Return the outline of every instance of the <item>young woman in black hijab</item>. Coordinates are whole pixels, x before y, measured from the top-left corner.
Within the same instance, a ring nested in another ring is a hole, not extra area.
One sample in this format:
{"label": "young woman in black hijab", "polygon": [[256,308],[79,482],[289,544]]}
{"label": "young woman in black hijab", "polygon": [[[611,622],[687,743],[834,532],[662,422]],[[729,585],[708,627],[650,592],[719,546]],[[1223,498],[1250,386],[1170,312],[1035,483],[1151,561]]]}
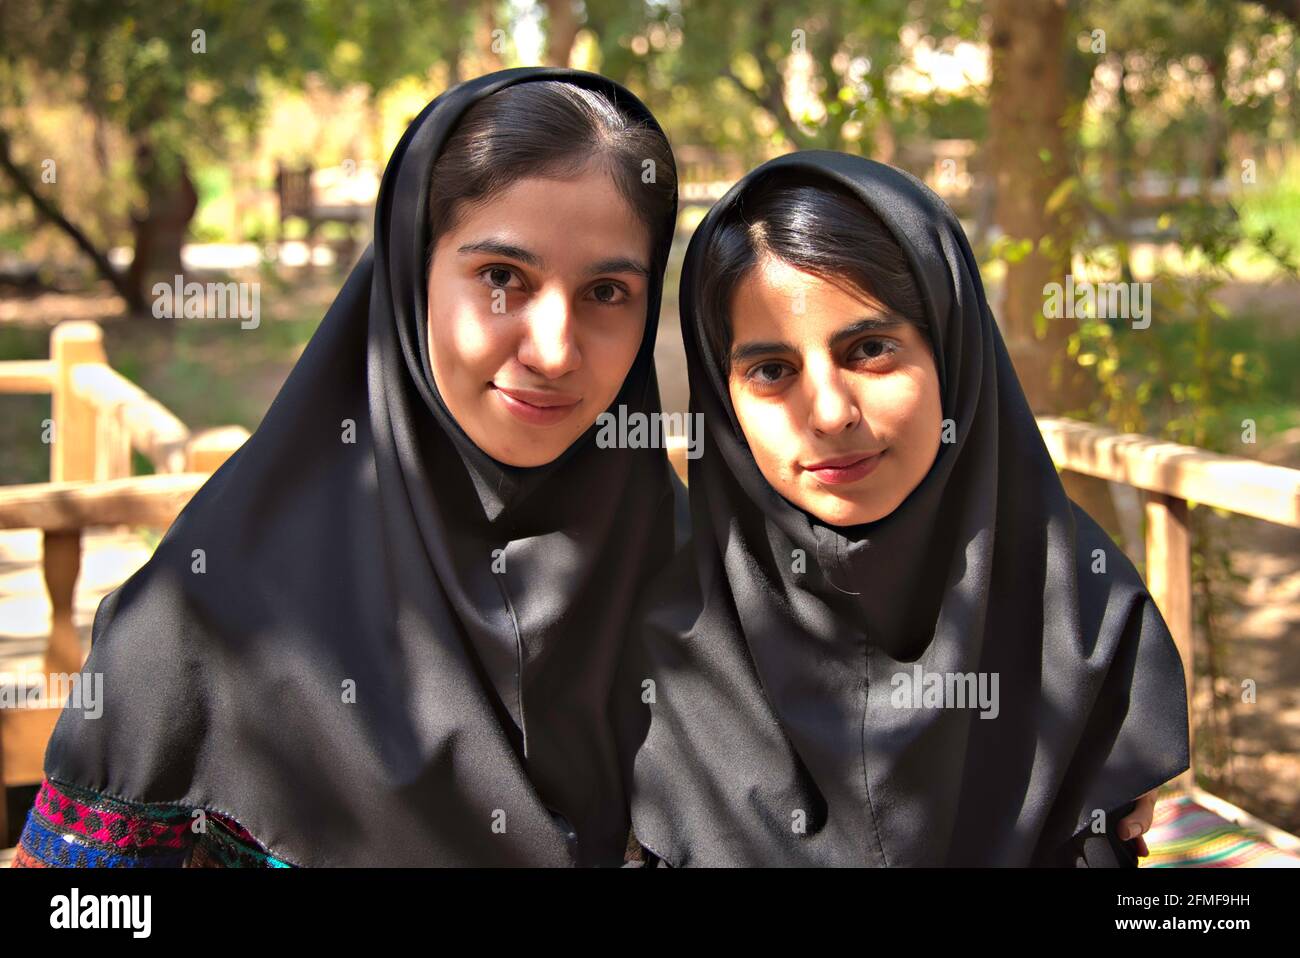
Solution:
{"label": "young woman in black hijab", "polygon": [[960,223],[938,197],[909,174],[862,158],[813,150],[772,160],[745,177],[708,214],[691,241],[683,270],[681,302],[692,406],[705,416],[704,454],[688,466],[693,542],[650,590],[618,691],[620,707],[645,701],[626,730],[635,834],[654,860],[673,865],[1136,865],[1135,848],[1114,834],[1138,799],[1188,767],[1187,713],[1181,661],[1164,623],[1134,568],[1096,523],[1067,498],[1014,373]]}
{"label": "young woman in black hijab", "polygon": [[672,551],[671,489],[662,451],[598,447],[596,420],[608,408],[650,415],[660,410],[653,356],[663,274],[676,216],[675,170],[666,137],[646,108],[625,89],[598,75],[561,69],[517,69],[466,82],[435,99],[411,124],[388,163],[377,204],[374,237],[254,435],[201,489],[173,524],[148,564],[99,606],[86,673],[103,673],[103,716],[65,709],[46,753],[47,780],[22,838],[27,864],[178,864],[196,839],[189,820],[211,818],[263,865],[621,865],[630,826],[606,701],[632,598]]}

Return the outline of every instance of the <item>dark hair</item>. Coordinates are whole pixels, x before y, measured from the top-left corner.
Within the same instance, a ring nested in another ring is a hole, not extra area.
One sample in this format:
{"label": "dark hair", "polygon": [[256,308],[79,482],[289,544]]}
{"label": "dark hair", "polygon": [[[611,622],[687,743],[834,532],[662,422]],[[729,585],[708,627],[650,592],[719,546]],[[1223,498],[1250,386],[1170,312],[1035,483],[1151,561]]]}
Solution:
{"label": "dark hair", "polygon": [[[652,236],[651,256],[658,259],[675,226],[676,173],[671,148],[661,131],[652,123],[624,112],[604,93],[561,81],[546,80],[515,84],[481,100],[463,115],[434,165],[429,199],[430,235],[426,256],[426,271],[439,238],[454,227],[468,205],[484,202],[524,177],[561,178],[583,172],[598,163],[606,170]],[[653,169],[652,182],[644,182],[643,173]]]}
{"label": "dark hair", "polygon": [[715,363],[727,373],[732,339],[730,308],[737,287],[763,256],[770,255],[858,295],[874,300],[918,328],[933,349],[922,296],[904,252],[882,220],[846,188],[827,179],[803,173],[775,172],[756,179],[723,216],[704,250],[698,288],[699,319]]}

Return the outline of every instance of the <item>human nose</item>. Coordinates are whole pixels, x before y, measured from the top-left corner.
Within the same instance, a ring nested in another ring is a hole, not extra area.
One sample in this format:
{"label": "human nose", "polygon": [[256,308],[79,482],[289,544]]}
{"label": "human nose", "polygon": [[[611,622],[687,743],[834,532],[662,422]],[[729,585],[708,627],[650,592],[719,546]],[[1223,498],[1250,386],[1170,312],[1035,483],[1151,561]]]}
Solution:
{"label": "human nose", "polygon": [[807,389],[811,390],[809,424],[817,433],[829,436],[836,435],[854,428],[861,420],[861,414],[856,397],[849,388],[837,366],[832,362],[824,360],[809,360],[805,365]]}
{"label": "human nose", "polygon": [[529,306],[525,315],[525,328],[518,355],[520,362],[539,374],[549,378],[558,378],[578,368],[582,362],[575,333],[575,315],[565,290],[552,288],[541,292]]}

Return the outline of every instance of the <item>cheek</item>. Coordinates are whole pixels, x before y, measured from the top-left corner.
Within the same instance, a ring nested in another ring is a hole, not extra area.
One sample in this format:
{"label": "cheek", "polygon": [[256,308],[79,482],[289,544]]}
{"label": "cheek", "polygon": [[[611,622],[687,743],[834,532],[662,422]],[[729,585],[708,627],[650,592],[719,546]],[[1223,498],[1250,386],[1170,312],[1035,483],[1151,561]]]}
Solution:
{"label": "cheek", "polygon": [[890,442],[902,442],[913,446],[933,433],[937,438],[940,427],[939,404],[937,382],[922,369],[908,368],[884,377],[864,377],[860,382],[857,392],[858,403],[865,419],[875,433]]}
{"label": "cheek", "polygon": [[789,402],[782,403],[755,399],[743,389],[734,387],[730,390],[734,410],[756,463],[769,483],[779,489],[792,480],[793,471],[792,463],[799,457],[801,432],[797,425],[797,412]]}
{"label": "cheek", "polygon": [[511,345],[508,334],[507,315],[491,313],[489,300],[480,301],[474,297],[474,290],[465,288],[464,284],[445,283],[429,301],[429,329],[431,360],[436,371],[447,374],[473,373],[477,379],[480,373],[492,374],[500,366],[502,357],[509,354]]}
{"label": "cheek", "polygon": [[579,332],[579,347],[582,354],[583,366],[598,391],[610,400],[617,394],[631,369],[641,345],[645,327],[645,317],[633,314],[622,318],[626,321],[609,324],[603,329],[600,324],[594,324],[583,333]]}
{"label": "cheek", "polygon": [[913,486],[921,481],[932,465],[938,451],[942,429],[942,409],[937,377],[932,369],[919,368],[902,372],[878,383],[863,407],[869,417],[874,429],[896,447],[899,462],[904,468],[906,481]]}

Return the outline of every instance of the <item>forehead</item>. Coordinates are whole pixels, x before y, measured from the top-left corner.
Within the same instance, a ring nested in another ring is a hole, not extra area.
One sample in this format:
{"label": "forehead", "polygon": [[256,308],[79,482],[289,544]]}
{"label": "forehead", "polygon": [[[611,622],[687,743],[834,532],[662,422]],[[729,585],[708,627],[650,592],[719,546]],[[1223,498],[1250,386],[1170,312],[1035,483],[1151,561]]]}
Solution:
{"label": "forehead", "polygon": [[845,284],[833,283],[772,256],[763,256],[737,285],[731,304],[732,339],[738,344],[747,339],[779,333],[782,340],[792,343],[805,340],[825,341],[825,334],[851,321],[887,313],[884,308],[865,294],[849,291]]}
{"label": "forehead", "polygon": [[607,171],[597,167],[563,179],[534,177],[519,180],[483,202],[470,204],[448,236],[455,236],[458,243],[491,237],[529,250],[549,261],[606,258],[612,255],[643,256],[650,240],[649,232]]}

